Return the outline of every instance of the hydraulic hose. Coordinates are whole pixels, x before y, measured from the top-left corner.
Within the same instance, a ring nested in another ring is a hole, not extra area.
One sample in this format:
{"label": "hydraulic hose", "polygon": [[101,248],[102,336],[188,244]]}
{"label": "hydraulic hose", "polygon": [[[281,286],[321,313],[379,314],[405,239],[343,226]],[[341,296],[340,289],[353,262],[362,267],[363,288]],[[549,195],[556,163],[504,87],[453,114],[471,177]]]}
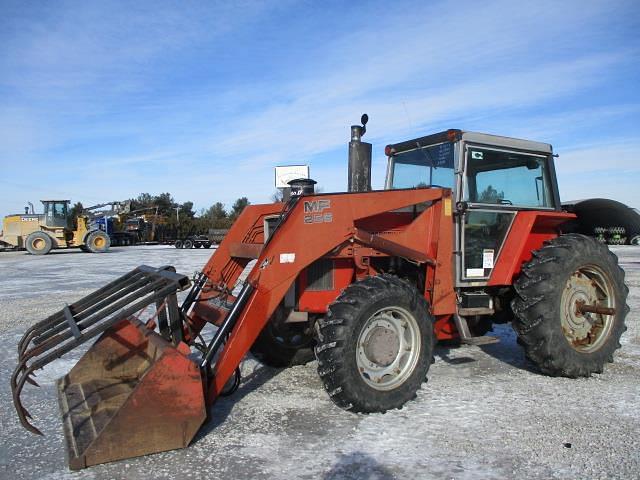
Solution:
{"label": "hydraulic hose", "polygon": [[219,349],[224,343],[227,337],[231,332],[244,309],[245,306],[255,289],[248,281],[243,287],[232,307],[229,313],[217,331],[207,347],[207,351],[201,363],[201,369],[208,369],[212,360]]}

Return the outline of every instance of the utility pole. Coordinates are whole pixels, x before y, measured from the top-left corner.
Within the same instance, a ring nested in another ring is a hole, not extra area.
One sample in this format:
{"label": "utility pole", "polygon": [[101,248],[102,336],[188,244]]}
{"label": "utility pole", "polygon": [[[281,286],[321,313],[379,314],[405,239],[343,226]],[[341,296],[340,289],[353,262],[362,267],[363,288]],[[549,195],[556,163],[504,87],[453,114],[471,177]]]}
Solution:
{"label": "utility pole", "polygon": [[176,213],[177,222],[176,227],[176,237],[179,237],[180,228],[179,225],[179,207],[175,207]]}

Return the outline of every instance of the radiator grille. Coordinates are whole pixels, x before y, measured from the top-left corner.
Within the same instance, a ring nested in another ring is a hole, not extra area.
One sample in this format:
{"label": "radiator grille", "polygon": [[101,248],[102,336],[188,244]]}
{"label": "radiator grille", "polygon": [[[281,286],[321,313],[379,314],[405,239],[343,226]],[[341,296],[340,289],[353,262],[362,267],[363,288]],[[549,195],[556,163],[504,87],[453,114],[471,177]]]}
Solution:
{"label": "radiator grille", "polygon": [[334,290],[333,265],[333,261],[326,259],[320,259],[310,265],[307,270],[307,290],[313,291]]}
{"label": "radiator grille", "polygon": [[279,222],[280,218],[279,216],[274,216],[276,217],[269,217],[265,218],[264,223],[264,240],[266,243],[266,241],[271,235]]}

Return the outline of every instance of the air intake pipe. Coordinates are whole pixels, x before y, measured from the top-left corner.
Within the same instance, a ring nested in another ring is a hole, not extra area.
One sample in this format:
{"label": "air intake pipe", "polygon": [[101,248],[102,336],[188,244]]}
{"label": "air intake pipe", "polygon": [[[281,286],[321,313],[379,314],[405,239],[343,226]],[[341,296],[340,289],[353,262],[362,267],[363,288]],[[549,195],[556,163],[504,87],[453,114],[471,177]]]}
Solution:
{"label": "air intake pipe", "polygon": [[368,114],[363,114],[361,118],[361,126],[357,125],[351,126],[351,141],[349,142],[348,159],[348,192],[362,192],[371,190],[372,144],[361,141],[361,137],[366,133],[366,124],[368,121]]}

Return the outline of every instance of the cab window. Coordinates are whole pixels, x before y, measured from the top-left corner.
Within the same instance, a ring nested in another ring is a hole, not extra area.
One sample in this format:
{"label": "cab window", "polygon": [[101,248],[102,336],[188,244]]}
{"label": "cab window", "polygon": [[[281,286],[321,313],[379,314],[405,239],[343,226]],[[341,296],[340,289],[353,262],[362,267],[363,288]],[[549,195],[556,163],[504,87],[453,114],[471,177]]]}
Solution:
{"label": "cab window", "polygon": [[66,218],[66,203],[54,203],[53,208],[53,214],[55,217],[62,218]]}
{"label": "cab window", "polygon": [[465,200],[471,203],[521,206],[526,207],[554,207],[552,193],[549,186],[547,163],[548,159],[544,156],[489,149],[470,147],[467,152],[467,177],[465,195]]}
{"label": "cab window", "polygon": [[452,142],[446,142],[441,144],[426,146],[395,154],[392,159],[393,176],[391,180],[391,188],[395,189],[406,188],[427,187],[431,186],[438,187],[453,188],[455,182],[454,169],[454,150]]}

